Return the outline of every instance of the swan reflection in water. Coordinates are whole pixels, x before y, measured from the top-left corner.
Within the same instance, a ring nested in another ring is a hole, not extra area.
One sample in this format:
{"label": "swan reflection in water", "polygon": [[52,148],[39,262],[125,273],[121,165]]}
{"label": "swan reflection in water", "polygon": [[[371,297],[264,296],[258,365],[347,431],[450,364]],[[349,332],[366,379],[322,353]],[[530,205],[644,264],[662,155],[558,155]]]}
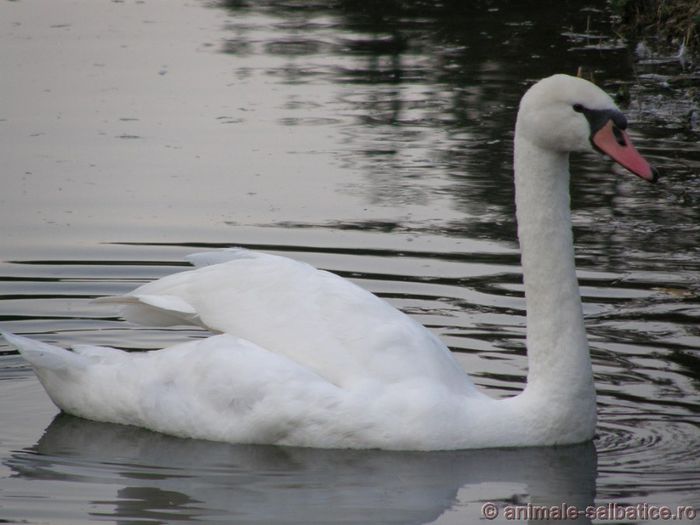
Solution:
{"label": "swan reflection in water", "polygon": [[[582,509],[594,503],[597,456],[592,442],[569,446],[429,452],[392,452],[376,450],[334,450],[255,445],[238,445],[172,437],[135,427],[90,421],[59,413],[35,446],[13,453],[7,464],[18,478],[78,483],[90,515],[102,518],[162,520],[251,523],[430,523],[451,509],[457,511],[459,523],[481,518],[481,504],[491,500],[501,508],[507,505],[571,505]],[[113,501],[103,496],[115,486]],[[578,523],[589,523],[583,516]]]}

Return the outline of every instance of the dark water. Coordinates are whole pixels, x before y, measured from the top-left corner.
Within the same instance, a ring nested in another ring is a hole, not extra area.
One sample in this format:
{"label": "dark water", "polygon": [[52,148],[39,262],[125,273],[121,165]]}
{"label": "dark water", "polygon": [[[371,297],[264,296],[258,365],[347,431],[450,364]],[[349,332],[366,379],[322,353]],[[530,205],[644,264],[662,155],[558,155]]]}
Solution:
{"label": "dark water", "polygon": [[[507,505],[637,505],[700,506],[700,249],[700,158],[696,72],[668,55],[636,58],[632,48],[615,37],[604,2],[359,2],[85,2],[45,2],[40,10],[25,2],[1,3],[0,191],[0,322],[5,329],[59,343],[100,343],[134,350],[158,348],[195,334],[185,329],[161,330],[130,326],[90,298],[127,291],[140,283],[183,269],[182,255],[203,249],[241,245],[289,255],[344,275],[382,296],[442,336],[478,384],[497,397],[520,391],[526,371],[524,306],[513,215],[512,132],[518,99],[531,81],[555,72],[592,71],[598,83],[621,98],[638,148],[666,173],[656,187],[612,169],[608,161],[591,155],[574,158],[573,210],[578,264],[599,398],[599,429],[594,443],[575,447],[417,454],[237,446],[171,438],[140,430],[59,416],[24,362],[6,346],[0,348],[0,520],[28,523],[335,522],[464,524],[478,520],[485,502]],[[616,522],[652,522],[641,517]]]}

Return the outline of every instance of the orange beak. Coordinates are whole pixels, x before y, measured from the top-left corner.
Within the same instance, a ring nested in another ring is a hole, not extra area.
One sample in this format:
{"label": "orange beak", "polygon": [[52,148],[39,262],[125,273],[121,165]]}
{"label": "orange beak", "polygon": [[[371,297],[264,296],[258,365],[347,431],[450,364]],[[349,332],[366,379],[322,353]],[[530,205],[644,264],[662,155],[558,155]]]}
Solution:
{"label": "orange beak", "polygon": [[658,172],[641,155],[632,144],[626,132],[615,125],[611,119],[605,125],[592,135],[591,141],[598,150],[607,155],[613,160],[641,178],[653,183],[657,181],[658,177]]}

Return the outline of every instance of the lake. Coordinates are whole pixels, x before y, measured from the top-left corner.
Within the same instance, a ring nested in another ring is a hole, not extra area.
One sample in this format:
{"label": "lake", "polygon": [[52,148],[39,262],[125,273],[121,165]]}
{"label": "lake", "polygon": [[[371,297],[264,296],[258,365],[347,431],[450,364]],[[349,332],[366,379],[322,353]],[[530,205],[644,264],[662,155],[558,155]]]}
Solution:
{"label": "lake", "polygon": [[[606,521],[652,523],[649,507],[700,507],[700,80],[699,70],[670,52],[657,52],[652,40],[643,52],[618,38],[605,0],[532,2],[497,0],[427,2],[315,1],[118,1],[63,0],[52,2],[5,1],[0,6],[0,167],[0,327],[56,344],[95,343],[136,351],[160,348],[202,334],[195,329],[138,327],[121,320],[110,306],[91,302],[96,297],[127,292],[142,283],[187,268],[183,255],[237,245],[290,256],[342,275],[386,299],[442,337],[477,384],[494,397],[512,396],[523,388],[527,371],[524,300],[514,218],[511,154],[517,102],[530,84],[553,73],[583,70],[620,101],[638,149],[663,172],[659,184],[650,185],[593,154],[572,158],[572,208],[578,268],[598,395],[599,424],[594,442],[575,446],[429,453],[321,450],[224,444],[174,438],[135,428],[91,422],[59,414],[24,361],[3,341],[0,345],[0,523],[406,523],[465,524],[484,519],[484,504],[494,503],[499,513],[494,523],[509,522],[505,510],[530,505],[635,509],[636,514]],[[602,521],[583,515],[570,522]]]}

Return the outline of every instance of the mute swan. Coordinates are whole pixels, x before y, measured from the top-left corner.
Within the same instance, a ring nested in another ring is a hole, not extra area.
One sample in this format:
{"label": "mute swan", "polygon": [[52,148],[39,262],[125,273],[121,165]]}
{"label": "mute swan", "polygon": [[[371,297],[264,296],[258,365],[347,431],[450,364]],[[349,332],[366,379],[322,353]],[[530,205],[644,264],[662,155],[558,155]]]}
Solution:
{"label": "mute swan", "polygon": [[29,361],[52,400],[65,412],[94,420],[134,425],[173,435],[219,441],[333,448],[369,448],[426,450],[569,444],[592,439],[596,420],[595,390],[575,270],[569,204],[569,153],[597,149],[645,180],[656,181],[656,172],[633,147],[625,131],[627,121],[608,95],[587,80],[556,74],[533,85],[522,98],[516,124],[514,160],[517,216],[527,307],[528,384],[521,394],[496,400],[478,390],[447,349],[433,334],[382,300],[342,278],[291,259],[239,249],[189,256],[196,269],[167,276],[119,297],[101,298],[122,305],[125,318],[152,325],[196,324],[220,334],[145,353],[127,353],[117,349],[79,345],[70,351],[7,333],[3,335]]}

